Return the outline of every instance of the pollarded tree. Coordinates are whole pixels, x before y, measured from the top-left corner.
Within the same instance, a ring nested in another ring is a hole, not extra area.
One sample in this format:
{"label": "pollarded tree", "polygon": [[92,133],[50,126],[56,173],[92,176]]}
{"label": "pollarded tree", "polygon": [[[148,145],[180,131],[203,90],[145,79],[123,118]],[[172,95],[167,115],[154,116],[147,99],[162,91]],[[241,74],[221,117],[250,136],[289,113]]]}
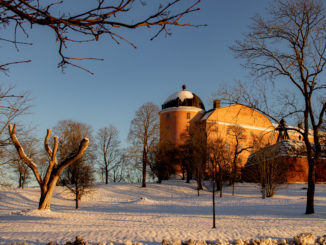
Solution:
{"label": "pollarded tree", "polygon": [[[309,169],[307,197],[306,214],[314,213],[315,174],[316,168],[316,164],[321,155],[320,130],[322,124],[325,119],[326,101],[325,95],[326,85],[325,75],[326,57],[326,11],[322,0],[280,0],[273,1],[268,9],[269,19],[264,18],[258,15],[253,18],[253,23],[250,27],[250,31],[245,36],[244,41],[237,41],[235,45],[231,48],[238,57],[246,59],[245,66],[249,68],[253,73],[259,77],[270,78],[261,80],[268,82],[272,79],[275,85],[279,85],[282,89],[288,95],[290,91],[296,90],[295,96],[279,96],[285,99],[277,108],[281,111],[286,110],[287,115],[299,115],[303,120],[303,129],[292,128],[302,135],[306,146]],[[238,102],[246,104],[263,112],[271,117],[275,116],[260,107],[253,98],[253,94],[247,91],[242,93],[242,97],[237,96]],[[313,142],[309,142],[309,130],[312,129]],[[288,87],[283,86],[288,82]]]}
{"label": "pollarded tree", "polygon": [[[88,58],[70,57],[65,54],[65,50],[68,48],[69,44],[84,43],[88,43],[94,41],[98,41],[101,36],[108,35],[114,41],[119,44],[120,41],[126,42],[136,48],[134,44],[125,37],[123,31],[147,27],[150,29],[156,29],[152,39],[156,37],[161,33],[165,33],[170,34],[168,26],[200,26],[181,22],[182,18],[187,15],[200,9],[196,7],[200,2],[200,0],[185,1],[181,0],[161,1],[156,2],[152,1],[121,0],[115,1],[99,0],[90,2],[89,7],[83,8],[84,4],[76,6],[72,10],[67,3],[69,1],[46,1],[32,0],[28,1],[22,0],[2,0],[0,3],[0,25],[2,30],[8,29],[13,32],[13,39],[7,38],[0,38],[0,41],[14,44],[17,48],[18,45],[26,45],[31,44],[24,39],[19,39],[19,31],[26,35],[27,40],[31,29],[35,26],[42,26],[52,31],[55,35],[55,39],[58,43],[58,50],[61,60],[57,67],[64,69],[68,64],[90,72],[79,64],[75,63],[81,60],[93,59],[95,58]],[[31,62],[29,60],[10,62],[0,65],[0,70],[6,71],[9,65],[24,62]],[[144,11],[144,9],[149,11],[148,14],[139,14],[138,11]],[[130,16],[134,16],[133,20]]]}
{"label": "pollarded tree", "polygon": [[78,150],[60,161],[60,162],[57,161],[58,137],[56,136],[54,137],[53,148],[51,149],[49,145],[49,141],[51,134],[51,130],[49,129],[47,130],[47,134],[45,138],[44,145],[45,151],[47,152],[49,159],[49,163],[45,175],[42,177],[39,172],[38,165],[31,159],[26,155],[22,146],[15,133],[16,129],[16,124],[13,126],[10,124],[8,128],[10,137],[19,155],[22,160],[32,171],[40,187],[41,193],[39,204],[39,209],[41,210],[50,209],[51,199],[56,185],[63,170],[82,157],[86,149],[87,149],[89,140],[85,138],[80,142]]}
{"label": "pollarded tree", "polygon": [[154,150],[157,143],[159,139],[159,118],[158,114],[159,110],[158,106],[150,102],[148,102],[143,105],[136,111],[134,119],[131,122],[130,130],[128,135],[128,139],[134,148],[135,158],[141,159],[142,167],[142,187],[146,187],[146,182],[147,166],[149,166],[149,160],[150,152]]}
{"label": "pollarded tree", "polygon": [[[102,160],[100,160],[100,170],[103,175],[104,172],[105,178],[105,183],[108,184],[109,180],[109,173],[112,169],[112,171],[116,171],[119,164],[121,158],[120,155],[119,147],[120,143],[119,136],[119,132],[118,130],[115,126],[111,125],[108,127],[104,127],[98,130],[97,134],[98,150]],[[116,176],[114,173],[114,179],[116,179],[115,176]]]}

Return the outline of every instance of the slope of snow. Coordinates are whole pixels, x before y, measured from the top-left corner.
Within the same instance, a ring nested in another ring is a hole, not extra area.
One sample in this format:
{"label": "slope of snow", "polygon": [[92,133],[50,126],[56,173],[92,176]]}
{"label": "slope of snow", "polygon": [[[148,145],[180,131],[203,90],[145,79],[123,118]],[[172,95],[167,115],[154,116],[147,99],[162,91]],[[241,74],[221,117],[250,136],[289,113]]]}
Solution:
{"label": "slope of snow", "polygon": [[315,204],[316,214],[308,216],[304,215],[306,190],[304,185],[288,185],[278,191],[275,197],[264,200],[260,198],[258,188],[253,184],[240,184],[236,186],[236,196],[231,195],[231,189],[227,187],[222,198],[216,197],[217,229],[212,229],[212,218],[211,193],[202,190],[198,198],[195,183],[187,184],[182,181],[168,181],[161,184],[148,184],[148,188],[142,188],[135,184],[119,184],[99,185],[90,193],[82,199],[79,210],[74,209],[74,202],[70,193],[61,187],[57,187],[52,200],[51,211],[37,211],[39,188],[27,188],[23,190],[13,189],[0,189],[0,244],[7,244],[11,242],[25,242],[35,244],[44,244],[50,241],[55,241],[61,244],[80,236],[90,243],[109,242],[123,243],[128,240],[157,245],[164,239],[178,239],[219,240],[247,239],[267,237],[276,238],[291,238],[295,235],[304,232],[310,232],[317,236],[326,235],[326,185],[316,185],[316,191]]}

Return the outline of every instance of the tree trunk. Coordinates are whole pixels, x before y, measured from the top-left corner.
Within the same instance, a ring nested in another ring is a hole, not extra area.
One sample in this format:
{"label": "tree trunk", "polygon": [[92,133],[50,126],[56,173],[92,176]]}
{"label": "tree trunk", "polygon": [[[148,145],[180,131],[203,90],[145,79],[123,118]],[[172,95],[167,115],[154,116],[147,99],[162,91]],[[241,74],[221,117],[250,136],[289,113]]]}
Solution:
{"label": "tree trunk", "polygon": [[235,185],[237,170],[237,162],[236,164],[237,160],[237,156],[236,154],[233,164],[233,169],[232,184],[232,196],[234,196],[235,192]]}
{"label": "tree trunk", "polygon": [[17,188],[21,188],[22,186],[22,175],[23,174],[19,173],[19,187]]}
{"label": "tree trunk", "polygon": [[50,182],[48,186],[41,185],[41,195],[39,203],[39,210],[49,210],[53,193],[56,186],[57,182],[59,178],[59,175],[55,175],[51,181]]}
{"label": "tree trunk", "polygon": [[222,174],[220,171],[219,176],[219,180],[220,194],[220,198],[222,198],[223,194],[223,183],[222,178]]}
{"label": "tree trunk", "polygon": [[216,182],[215,178],[216,180],[215,174],[213,174],[213,189],[212,194],[213,210],[213,227],[211,228],[216,228],[216,219],[215,215],[216,217],[215,212],[215,188]]}
{"label": "tree trunk", "polygon": [[186,183],[190,183],[190,181],[192,178],[192,174],[190,168],[189,169],[188,164],[186,168],[187,174]]}
{"label": "tree trunk", "polygon": [[105,170],[105,175],[106,181],[105,179],[106,183],[107,184],[108,184],[109,174],[108,168],[106,165]]}
{"label": "tree trunk", "polygon": [[24,189],[25,182],[26,180],[26,176],[24,175],[22,179],[21,188]]}
{"label": "tree trunk", "polygon": [[76,192],[75,199],[75,208],[78,209],[79,207],[79,201],[80,197],[79,192],[79,188],[77,183],[75,183],[75,194]]}
{"label": "tree trunk", "polygon": [[201,179],[201,177],[198,171],[197,170],[197,175],[196,182],[197,180],[197,185],[198,197],[199,195],[200,190],[203,190]]}
{"label": "tree trunk", "polygon": [[308,157],[309,167],[308,178],[308,182],[307,199],[306,210],[305,214],[313,214],[314,212],[314,202],[315,184],[315,160],[310,158],[310,160]]}
{"label": "tree trunk", "polygon": [[146,161],[143,161],[143,165],[142,174],[143,175],[142,178],[142,187],[146,187],[146,168],[147,164],[146,166]]}

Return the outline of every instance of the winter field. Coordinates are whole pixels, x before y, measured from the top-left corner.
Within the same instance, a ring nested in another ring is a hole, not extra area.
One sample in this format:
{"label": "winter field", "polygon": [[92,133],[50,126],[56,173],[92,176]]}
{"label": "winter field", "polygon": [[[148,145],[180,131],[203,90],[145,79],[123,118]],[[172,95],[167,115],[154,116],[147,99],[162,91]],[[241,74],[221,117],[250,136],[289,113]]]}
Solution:
{"label": "winter field", "polygon": [[76,210],[70,193],[62,187],[57,187],[53,197],[51,211],[37,211],[39,188],[35,187],[22,190],[9,188],[0,189],[0,244],[7,244],[13,242],[25,242],[35,244],[44,244],[50,241],[55,241],[62,244],[80,235],[85,240],[92,244],[112,241],[116,243],[123,243],[129,240],[149,244],[160,244],[163,238],[187,240],[188,239],[209,240],[213,241],[219,239],[227,240],[260,238],[264,237],[279,238],[290,238],[302,232],[310,232],[317,236],[326,235],[326,185],[316,185],[315,208],[316,214],[308,216],[304,215],[305,205],[306,185],[287,185],[278,191],[275,197],[263,200],[256,185],[252,184],[240,184],[236,186],[236,195],[232,197],[230,187],[226,187],[223,198],[216,197],[217,229],[212,229],[212,214],[211,193],[202,190],[198,198],[195,183],[187,184],[182,181],[168,181],[161,184],[148,184],[148,188],[140,188],[138,184],[119,184],[99,185],[80,202],[80,209]]}

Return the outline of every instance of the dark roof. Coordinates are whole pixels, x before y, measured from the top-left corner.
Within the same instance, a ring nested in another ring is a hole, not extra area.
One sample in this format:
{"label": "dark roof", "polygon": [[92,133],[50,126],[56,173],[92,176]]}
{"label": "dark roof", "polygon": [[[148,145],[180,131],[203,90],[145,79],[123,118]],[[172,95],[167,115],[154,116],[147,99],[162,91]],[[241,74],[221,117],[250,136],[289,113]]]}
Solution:
{"label": "dark roof", "polygon": [[[191,98],[186,98],[182,100],[181,101],[180,97],[173,98],[170,100],[164,101],[166,102],[162,105],[162,109],[164,109],[174,107],[186,106],[199,108],[203,110],[205,110],[205,107],[203,103],[199,97],[196,94],[192,93],[193,97]],[[169,99],[171,97],[170,95]]]}

